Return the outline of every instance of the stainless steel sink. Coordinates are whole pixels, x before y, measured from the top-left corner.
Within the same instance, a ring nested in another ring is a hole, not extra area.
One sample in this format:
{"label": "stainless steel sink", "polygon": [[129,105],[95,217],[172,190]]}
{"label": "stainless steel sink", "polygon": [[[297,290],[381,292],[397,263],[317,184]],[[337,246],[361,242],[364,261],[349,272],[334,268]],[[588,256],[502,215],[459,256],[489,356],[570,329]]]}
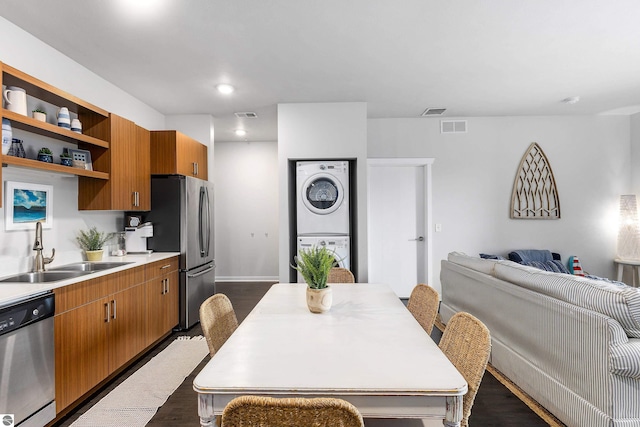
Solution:
{"label": "stainless steel sink", "polygon": [[51,282],[59,281],[81,276],[90,273],[85,271],[46,271],[42,272],[34,272],[24,273],[8,277],[0,280],[0,282],[38,283]]}
{"label": "stainless steel sink", "polygon": [[96,272],[119,267],[133,262],[80,262],[52,268],[46,271],[40,272],[33,272],[23,273],[1,279],[0,282],[39,283],[52,282],[64,280],[90,274]]}
{"label": "stainless steel sink", "polygon": [[78,262],[80,263],[75,263],[48,269],[50,270],[47,271],[54,272],[71,271],[90,272],[102,271],[105,270],[118,267],[133,263],[131,262]]}

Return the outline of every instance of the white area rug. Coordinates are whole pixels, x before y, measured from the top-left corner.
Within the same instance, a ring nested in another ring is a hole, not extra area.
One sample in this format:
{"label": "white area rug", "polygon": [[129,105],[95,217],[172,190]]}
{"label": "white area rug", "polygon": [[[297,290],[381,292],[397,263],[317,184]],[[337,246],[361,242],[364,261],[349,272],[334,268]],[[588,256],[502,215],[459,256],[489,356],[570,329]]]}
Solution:
{"label": "white area rug", "polygon": [[144,427],[168,398],[197,366],[209,352],[206,341],[203,336],[197,337],[179,337],[166,348],[129,377],[73,423],[71,427]]}

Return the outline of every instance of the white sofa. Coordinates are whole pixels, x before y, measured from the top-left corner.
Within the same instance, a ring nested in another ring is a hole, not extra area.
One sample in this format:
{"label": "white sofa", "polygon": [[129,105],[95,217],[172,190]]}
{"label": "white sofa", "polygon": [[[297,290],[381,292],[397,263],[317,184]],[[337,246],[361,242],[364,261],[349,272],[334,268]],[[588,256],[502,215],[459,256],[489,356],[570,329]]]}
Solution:
{"label": "white sofa", "polygon": [[445,325],[457,311],[469,312],[484,322],[491,332],[492,348],[490,363],[564,423],[570,427],[640,426],[640,289],[564,274],[545,271],[504,260],[492,260],[477,258],[454,252],[442,261],[441,276],[442,293],[441,316]]}

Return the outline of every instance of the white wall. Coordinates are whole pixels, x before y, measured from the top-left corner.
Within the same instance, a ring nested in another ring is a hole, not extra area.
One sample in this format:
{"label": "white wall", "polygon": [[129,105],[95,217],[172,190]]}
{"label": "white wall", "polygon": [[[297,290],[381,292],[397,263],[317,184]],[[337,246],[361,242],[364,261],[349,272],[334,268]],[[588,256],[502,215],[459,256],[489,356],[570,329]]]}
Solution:
{"label": "white wall", "polygon": [[[147,129],[164,129],[164,116],[156,111],[19,28],[0,16],[0,61],[33,76],[95,105],[134,121]],[[45,256],[49,256],[52,248],[56,248],[55,265],[81,260],[83,254],[73,240],[78,230],[95,225],[106,231],[115,231],[122,226],[122,211],[77,212],[77,178],[10,167],[2,168],[2,181],[15,181],[53,185],[54,218],[53,229],[43,231]],[[0,229],[0,276],[31,270],[32,249],[35,230],[5,231],[2,223]],[[39,146],[53,144],[53,140],[30,135],[25,140],[25,145]],[[5,208],[0,208],[0,221],[4,221]]]}
{"label": "white wall", "polygon": [[243,281],[278,280],[278,176],[277,172],[278,156],[278,142],[216,142],[215,175],[215,227],[216,281]]}
{"label": "white wall", "polygon": [[289,214],[288,191],[289,182],[288,173],[288,160],[293,159],[311,159],[316,158],[357,159],[357,188],[358,236],[357,240],[358,250],[358,279],[366,282],[367,272],[366,205],[367,112],[366,103],[322,103],[278,104],[278,160],[279,182],[279,225],[280,229],[279,256],[279,271],[280,281],[289,282],[289,248]]}
{"label": "white wall", "polygon": [[[368,152],[370,158],[401,157],[435,157],[433,168],[433,222],[442,224],[442,231],[433,234],[434,268],[434,287],[440,291],[440,262],[450,251],[461,251],[474,256],[481,252],[505,255],[515,249],[548,249],[560,253],[565,261],[571,255],[578,255],[584,269],[599,276],[614,277],[613,262],[616,248],[618,196],[630,190],[630,118],[622,116],[572,116],[568,117],[512,117],[468,118],[468,134],[439,134],[439,119],[368,119]],[[545,153],[553,170],[560,197],[561,220],[515,220],[508,218],[513,181],[521,159],[531,142],[537,142]]]}

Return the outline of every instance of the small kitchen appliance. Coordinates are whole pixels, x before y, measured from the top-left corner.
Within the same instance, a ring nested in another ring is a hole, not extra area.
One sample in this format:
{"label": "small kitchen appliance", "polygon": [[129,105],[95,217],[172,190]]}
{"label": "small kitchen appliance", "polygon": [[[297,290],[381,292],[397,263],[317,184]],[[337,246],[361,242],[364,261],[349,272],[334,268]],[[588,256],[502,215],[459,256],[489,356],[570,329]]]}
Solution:
{"label": "small kitchen appliance", "polygon": [[146,254],[154,251],[147,249],[147,238],[153,237],[153,225],[149,221],[136,227],[125,227],[126,239],[126,252],[130,254],[142,253]]}

